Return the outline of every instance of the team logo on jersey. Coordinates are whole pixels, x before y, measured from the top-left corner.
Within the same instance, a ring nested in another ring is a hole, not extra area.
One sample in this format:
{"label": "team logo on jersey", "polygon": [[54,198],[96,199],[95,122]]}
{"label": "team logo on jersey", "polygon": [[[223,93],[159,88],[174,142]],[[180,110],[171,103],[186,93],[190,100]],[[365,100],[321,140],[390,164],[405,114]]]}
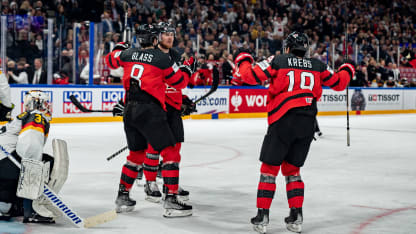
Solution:
{"label": "team logo on jersey", "polygon": [[102,91],[102,109],[105,110],[112,110],[115,104],[121,99],[123,99],[124,95],[124,91]]}
{"label": "team logo on jersey", "polygon": [[234,107],[234,111],[239,111],[238,108],[242,103],[242,99],[241,95],[238,94],[238,91],[236,91],[236,92],[231,98],[231,103]]}
{"label": "team logo on jersey", "polygon": [[82,113],[71,101],[69,96],[74,95],[81,104],[83,106],[88,109],[92,109],[92,91],[64,91],[63,94],[63,114],[67,114]]}
{"label": "team logo on jersey", "polygon": [[[53,113],[53,92],[51,91],[40,90],[43,92],[47,93],[49,97],[49,102],[51,113]],[[20,97],[21,103],[21,112],[25,111],[24,110],[24,98],[27,92],[31,91],[29,90],[22,90],[21,93],[21,99]]]}

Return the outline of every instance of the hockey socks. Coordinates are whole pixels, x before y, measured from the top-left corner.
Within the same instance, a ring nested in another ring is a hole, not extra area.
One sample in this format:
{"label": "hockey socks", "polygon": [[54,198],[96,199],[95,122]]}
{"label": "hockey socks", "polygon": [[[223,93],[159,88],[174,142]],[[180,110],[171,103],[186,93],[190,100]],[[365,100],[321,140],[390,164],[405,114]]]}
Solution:
{"label": "hockey socks", "polygon": [[288,203],[289,204],[289,208],[301,208],[303,204],[304,196],[304,184],[302,180],[300,175],[296,176],[286,176],[286,187]]}
{"label": "hockey socks", "polygon": [[157,174],[159,165],[159,152],[155,151],[149,144],[148,147],[148,149],[146,151],[146,156],[144,160],[143,169],[144,174],[147,181],[156,181]]}
{"label": "hockey socks", "polygon": [[168,193],[169,194],[176,194],[178,193],[179,173],[179,163],[164,163],[162,166],[162,176],[164,181],[164,185],[167,187]]}
{"label": "hockey socks", "polygon": [[302,180],[301,179],[300,172],[300,168],[293,165],[285,161],[282,165],[282,173],[285,177],[286,181],[286,189],[289,208],[300,208],[303,206],[304,196],[304,184]]}
{"label": "hockey socks", "polygon": [[169,194],[178,194],[179,172],[179,164],[181,156],[180,156],[179,152],[180,148],[180,144],[179,143],[174,146],[171,146],[166,148],[161,151],[161,154],[163,158],[162,171],[162,176],[164,181],[164,185],[167,187],[168,193]]}
{"label": "hockey socks", "polygon": [[260,171],[261,172],[259,186],[258,184],[257,201],[257,208],[268,209],[270,208],[274,195],[276,188],[275,180],[280,168],[280,166],[275,166],[269,165],[265,163],[262,163]]}
{"label": "hockey socks", "polygon": [[120,180],[120,184],[124,185],[126,192],[130,190],[134,182],[137,177],[138,173],[142,166],[144,160],[145,154],[144,150],[139,150],[141,151],[130,151],[128,158],[127,156],[127,161],[123,166]]}

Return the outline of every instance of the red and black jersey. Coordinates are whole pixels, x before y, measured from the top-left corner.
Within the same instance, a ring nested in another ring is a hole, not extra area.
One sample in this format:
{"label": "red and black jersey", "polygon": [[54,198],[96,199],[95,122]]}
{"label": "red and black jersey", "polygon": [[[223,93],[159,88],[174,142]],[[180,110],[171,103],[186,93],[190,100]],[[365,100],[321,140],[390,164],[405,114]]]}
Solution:
{"label": "red and black jersey", "polygon": [[257,63],[253,68],[249,61],[244,61],[240,64],[239,69],[243,81],[250,84],[259,84],[263,81],[270,79],[270,84],[268,92],[267,108],[268,116],[268,123],[271,124],[278,120],[290,109],[298,107],[311,105],[313,101],[319,99],[322,93],[322,85],[328,86],[337,91],[341,91],[346,88],[350,80],[350,75],[348,71],[342,70],[335,73],[325,64],[319,60],[312,58],[301,58],[297,57],[292,54],[284,54],[275,57],[270,63],[267,60]]}
{"label": "red and black jersey", "polygon": [[219,76],[219,72],[215,65],[212,63],[205,63],[201,65],[201,66],[192,76],[190,79],[190,83],[196,86],[201,86],[212,85],[214,78],[215,77]]}
{"label": "red and black jersey", "polygon": [[[181,108],[182,102],[182,90],[173,88],[171,87],[167,87],[166,92],[166,103],[178,110],[182,109]],[[181,57],[179,53],[175,50],[173,49],[169,49],[169,54],[168,54],[171,60],[179,66]]]}
{"label": "red and black jersey", "polygon": [[106,63],[111,69],[115,69],[119,67],[124,67],[123,81],[123,85],[127,92],[129,91],[131,78],[135,80],[139,83],[141,90],[151,95],[157,99],[166,111],[165,99],[166,95],[165,93],[167,85],[179,90],[186,87],[189,79],[189,75],[178,68],[180,67],[169,58],[169,55],[164,53],[158,49],[150,48],[152,49],[145,49],[131,48],[126,50],[117,50],[113,51],[106,56]]}

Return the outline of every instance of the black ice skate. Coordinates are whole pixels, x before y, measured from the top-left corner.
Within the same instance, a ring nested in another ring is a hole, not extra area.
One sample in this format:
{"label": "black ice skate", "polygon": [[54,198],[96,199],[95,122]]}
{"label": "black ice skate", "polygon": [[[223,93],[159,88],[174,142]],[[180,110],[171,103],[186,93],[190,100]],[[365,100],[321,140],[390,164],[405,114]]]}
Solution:
{"label": "black ice skate", "polygon": [[45,217],[40,215],[35,212],[34,212],[28,217],[24,217],[23,222],[24,223],[39,223],[50,224],[54,224],[55,222],[55,220],[53,218],[49,217]]}
{"label": "black ice skate", "polygon": [[187,204],[182,201],[178,200],[177,195],[172,194],[168,194],[165,199],[164,206],[165,211],[163,215],[165,217],[181,217],[188,216],[192,215],[192,206]]}
{"label": "black ice skate", "polygon": [[290,210],[290,212],[289,216],[285,218],[285,221],[287,229],[290,231],[298,233],[301,233],[302,229],[303,217],[302,212],[302,208],[296,208],[292,207]]}
{"label": "black ice skate", "polygon": [[[179,200],[184,201],[188,201],[189,199],[189,193],[190,195],[189,191],[185,190],[181,187],[179,186],[178,190],[178,194],[177,195]],[[168,189],[167,188],[164,184],[163,187],[163,195],[162,200],[166,200],[165,199],[167,192]]]}
{"label": "black ice skate", "polygon": [[251,223],[253,224],[253,229],[259,233],[264,234],[265,234],[267,230],[267,226],[269,223],[269,209],[258,209],[258,211],[257,216],[256,216],[251,219]]}
{"label": "black ice skate", "polygon": [[0,212],[0,221],[9,221],[11,219],[11,215],[7,213],[4,213]]}
{"label": "black ice skate", "polygon": [[133,211],[137,201],[130,199],[129,195],[129,191],[127,191],[124,185],[120,184],[117,198],[115,202],[116,204],[116,212],[119,213],[125,212],[129,212]]}
{"label": "black ice skate", "polygon": [[145,200],[156,203],[159,203],[162,196],[161,192],[160,192],[157,183],[156,185],[156,181],[146,181],[146,183],[144,186],[144,190],[146,194]]}

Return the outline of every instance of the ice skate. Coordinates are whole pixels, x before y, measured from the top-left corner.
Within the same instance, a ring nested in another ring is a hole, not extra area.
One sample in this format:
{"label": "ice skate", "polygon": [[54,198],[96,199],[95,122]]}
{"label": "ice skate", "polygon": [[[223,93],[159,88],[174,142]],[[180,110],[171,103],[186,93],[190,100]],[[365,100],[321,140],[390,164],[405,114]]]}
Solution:
{"label": "ice skate", "polygon": [[162,195],[160,191],[159,190],[158,186],[155,181],[146,181],[146,183],[144,186],[144,190],[146,194],[145,200],[156,203],[159,203],[161,199]]}
{"label": "ice skate", "polygon": [[192,206],[185,203],[177,198],[177,195],[173,194],[168,194],[165,199],[164,206],[165,211],[163,215],[165,217],[183,217],[192,215]]}
{"label": "ice skate", "polygon": [[120,184],[119,186],[119,190],[117,198],[115,202],[116,204],[116,212],[119,213],[125,212],[129,212],[133,211],[137,201],[130,199],[129,195],[129,191],[127,191],[124,185]]}
{"label": "ice skate", "polygon": [[285,218],[285,221],[287,229],[290,231],[298,233],[301,233],[302,229],[303,217],[302,212],[302,208],[296,208],[292,207],[290,210],[290,212],[289,216]]}
{"label": "ice skate", "polygon": [[55,222],[55,220],[53,218],[49,217],[45,217],[40,215],[35,212],[34,212],[28,217],[24,217],[23,222],[24,223],[39,223],[50,224],[54,224]]}
{"label": "ice skate", "polygon": [[[181,187],[179,186],[178,190],[178,194],[177,195],[179,200],[184,201],[188,201],[189,199],[189,193],[190,195],[189,191],[185,190]],[[165,186],[163,186],[163,193],[162,200],[165,200],[166,195],[167,191],[167,187]]]}
{"label": "ice skate", "polygon": [[258,209],[258,211],[257,216],[256,216],[251,219],[251,223],[253,224],[253,229],[257,232],[263,234],[265,234],[267,230],[267,226],[269,223],[269,210],[267,209]]}
{"label": "ice skate", "polygon": [[9,221],[11,218],[10,214],[6,213],[4,213],[0,212],[0,221]]}

